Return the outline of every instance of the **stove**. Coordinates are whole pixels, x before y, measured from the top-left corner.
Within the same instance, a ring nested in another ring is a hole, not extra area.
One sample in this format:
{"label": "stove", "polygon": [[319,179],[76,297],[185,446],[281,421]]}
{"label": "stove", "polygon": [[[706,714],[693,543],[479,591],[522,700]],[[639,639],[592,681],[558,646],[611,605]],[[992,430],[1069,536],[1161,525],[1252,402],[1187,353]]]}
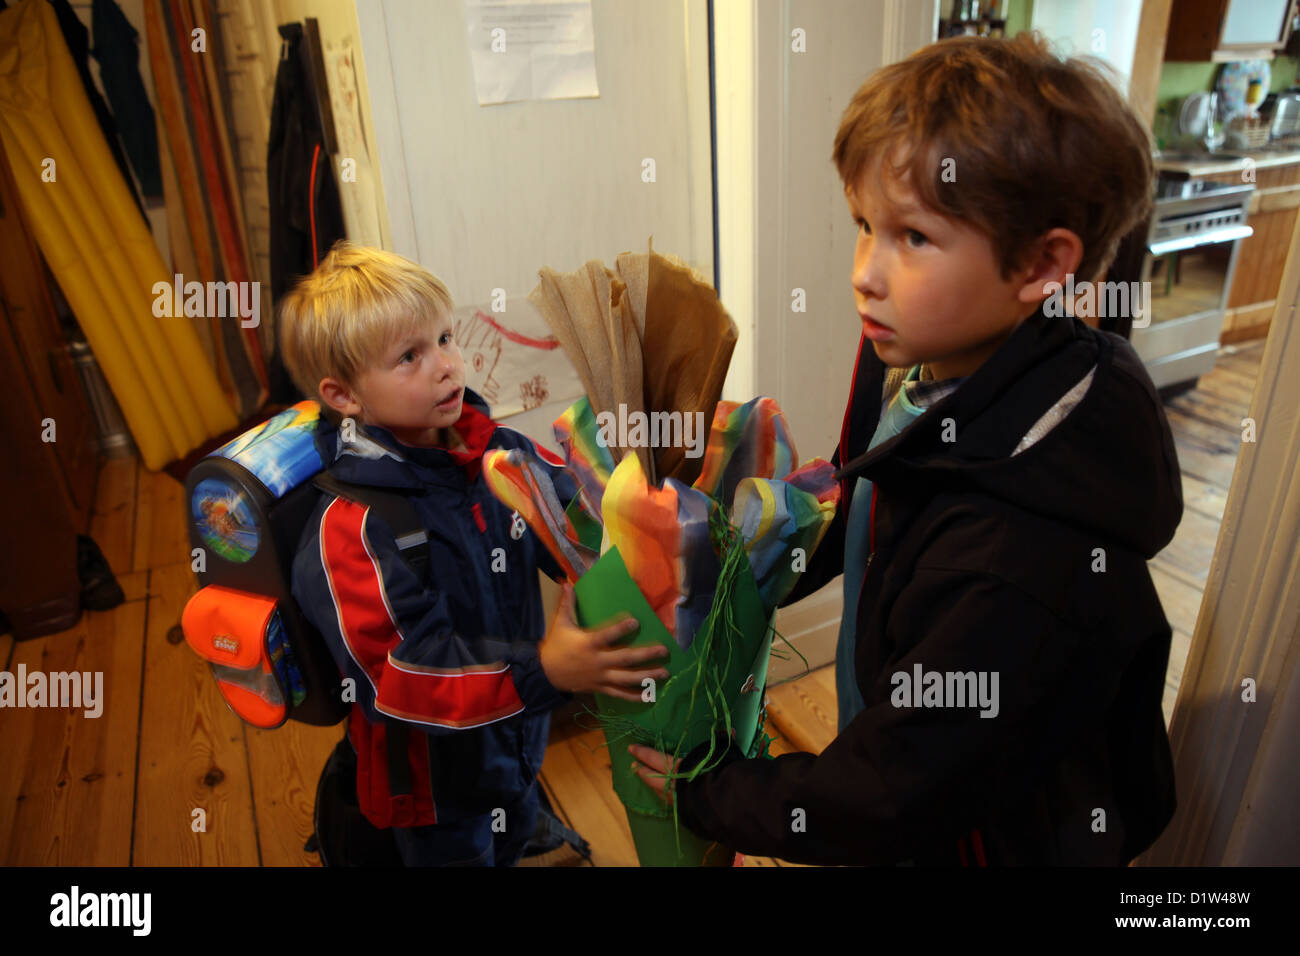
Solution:
{"label": "stove", "polygon": [[1213,369],[1241,240],[1254,233],[1245,220],[1254,185],[1162,177],[1158,182],[1141,279],[1150,284],[1150,314],[1134,321],[1131,340],[1156,386],[1168,392],[1194,386],[1198,377]]}

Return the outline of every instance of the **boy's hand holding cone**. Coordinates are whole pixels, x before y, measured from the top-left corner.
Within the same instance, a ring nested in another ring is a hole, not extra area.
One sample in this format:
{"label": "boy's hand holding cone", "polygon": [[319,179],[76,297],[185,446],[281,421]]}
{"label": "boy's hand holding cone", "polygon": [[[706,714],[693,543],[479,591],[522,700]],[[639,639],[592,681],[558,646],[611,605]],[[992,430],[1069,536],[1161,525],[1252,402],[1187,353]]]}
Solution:
{"label": "boy's hand holding cone", "polygon": [[662,667],[649,667],[655,662],[667,657],[668,649],[661,645],[631,648],[618,646],[639,629],[636,618],[629,615],[591,630],[580,628],[575,615],[575,601],[572,587],[566,580],[554,618],[539,648],[542,667],[550,683],[559,690],[571,692],[595,692],[629,701],[640,701],[643,681],[647,678],[664,681],[670,674]]}

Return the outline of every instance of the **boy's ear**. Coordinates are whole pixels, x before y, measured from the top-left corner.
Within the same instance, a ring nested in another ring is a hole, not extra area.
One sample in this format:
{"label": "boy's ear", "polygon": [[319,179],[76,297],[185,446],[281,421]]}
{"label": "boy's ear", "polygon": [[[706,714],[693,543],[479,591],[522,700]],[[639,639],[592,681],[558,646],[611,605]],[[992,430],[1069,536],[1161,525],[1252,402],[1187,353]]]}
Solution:
{"label": "boy's ear", "polygon": [[334,409],[343,417],[359,417],[361,410],[361,406],[351,389],[343,383],[333,377],[324,377],[318,387],[319,396],[328,406]]}
{"label": "boy's ear", "polygon": [[[1070,230],[1058,227],[1050,230],[1038,238],[1031,248],[1021,269],[1022,282],[1018,295],[1019,301],[1036,305],[1051,295],[1053,290],[1047,287],[1049,283],[1057,283],[1062,287],[1066,286],[1067,275],[1072,274],[1082,260],[1083,244],[1078,235]],[[1076,277],[1076,284],[1081,281],[1081,277]]]}

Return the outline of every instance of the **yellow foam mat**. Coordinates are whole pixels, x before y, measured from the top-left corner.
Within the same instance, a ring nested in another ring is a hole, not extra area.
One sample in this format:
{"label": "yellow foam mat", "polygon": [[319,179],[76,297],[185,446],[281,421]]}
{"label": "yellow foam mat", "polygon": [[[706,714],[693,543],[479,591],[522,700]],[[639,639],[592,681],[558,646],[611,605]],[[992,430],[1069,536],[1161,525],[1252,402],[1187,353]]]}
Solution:
{"label": "yellow foam mat", "polygon": [[27,220],[44,255],[87,338],[148,468],[157,470],[210,438],[236,426],[237,418],[189,321],[184,315],[155,317],[153,285],[174,282],[105,142],[51,8],[44,0],[23,0],[0,14],[0,140],[12,167]]}

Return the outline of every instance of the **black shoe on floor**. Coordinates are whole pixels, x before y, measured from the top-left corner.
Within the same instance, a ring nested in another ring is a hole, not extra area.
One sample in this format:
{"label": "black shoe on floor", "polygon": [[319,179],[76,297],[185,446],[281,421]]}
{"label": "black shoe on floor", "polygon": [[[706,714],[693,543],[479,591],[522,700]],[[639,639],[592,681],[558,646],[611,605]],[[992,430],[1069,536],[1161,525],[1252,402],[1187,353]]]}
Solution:
{"label": "black shoe on floor", "polygon": [[84,535],[77,535],[77,569],[81,585],[80,602],[83,608],[100,611],[116,607],[125,601],[124,594],[104,556],[92,538]]}

